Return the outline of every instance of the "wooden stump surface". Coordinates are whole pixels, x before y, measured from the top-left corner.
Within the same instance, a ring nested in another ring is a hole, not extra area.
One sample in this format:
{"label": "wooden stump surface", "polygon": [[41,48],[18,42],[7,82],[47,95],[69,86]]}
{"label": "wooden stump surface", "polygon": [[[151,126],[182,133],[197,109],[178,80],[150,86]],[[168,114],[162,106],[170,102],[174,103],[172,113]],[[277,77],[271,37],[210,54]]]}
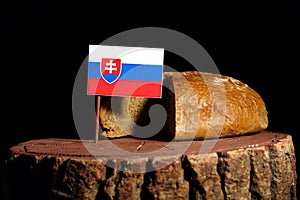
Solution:
{"label": "wooden stump surface", "polygon": [[[25,198],[36,199],[179,199],[296,199],[296,162],[293,143],[290,135],[265,131],[255,134],[215,140],[195,141],[176,141],[168,142],[148,140],[133,138],[122,138],[111,140],[100,140],[97,144],[90,140],[83,140],[51,138],[27,141],[11,148],[10,172],[11,188],[12,194],[15,199]],[[210,144],[214,144],[212,149],[203,153],[203,147],[209,148]]]}

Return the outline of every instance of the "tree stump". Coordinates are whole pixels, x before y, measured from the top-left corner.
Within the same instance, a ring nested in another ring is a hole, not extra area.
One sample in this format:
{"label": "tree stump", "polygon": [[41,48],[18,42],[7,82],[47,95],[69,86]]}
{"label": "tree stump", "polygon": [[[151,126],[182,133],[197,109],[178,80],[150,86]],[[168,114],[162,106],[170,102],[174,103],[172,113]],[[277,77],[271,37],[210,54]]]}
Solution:
{"label": "tree stump", "polygon": [[[170,142],[163,141],[143,140],[135,138],[122,138],[111,140],[100,140],[97,144],[90,140],[79,140],[52,138],[47,139],[31,140],[20,144],[11,148],[10,171],[11,190],[13,199],[82,199],[86,200],[103,199],[232,199],[296,199],[296,163],[292,139],[290,135],[265,131],[255,134],[215,140]],[[201,149],[205,144],[214,144],[212,149],[206,154],[198,154]],[[112,146],[118,147],[118,151],[112,148]]]}

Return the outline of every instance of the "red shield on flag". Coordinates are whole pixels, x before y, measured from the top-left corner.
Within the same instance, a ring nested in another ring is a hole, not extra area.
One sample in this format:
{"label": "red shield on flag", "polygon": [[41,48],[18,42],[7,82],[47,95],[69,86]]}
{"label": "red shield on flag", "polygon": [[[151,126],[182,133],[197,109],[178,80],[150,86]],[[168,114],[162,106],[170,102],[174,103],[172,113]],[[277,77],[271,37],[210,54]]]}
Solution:
{"label": "red shield on flag", "polygon": [[120,78],[122,68],[121,61],[121,59],[106,58],[102,58],[100,69],[101,75],[104,80],[109,84],[111,84],[118,80],[119,76]]}

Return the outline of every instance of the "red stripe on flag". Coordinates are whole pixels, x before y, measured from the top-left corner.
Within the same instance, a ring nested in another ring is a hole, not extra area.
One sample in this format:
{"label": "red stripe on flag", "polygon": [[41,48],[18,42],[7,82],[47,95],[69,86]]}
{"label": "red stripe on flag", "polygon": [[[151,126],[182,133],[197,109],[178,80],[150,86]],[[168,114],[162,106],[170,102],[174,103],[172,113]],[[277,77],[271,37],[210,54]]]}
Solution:
{"label": "red stripe on flag", "polygon": [[88,89],[87,94],[90,95],[98,95],[119,96],[134,96],[145,97],[160,98],[161,96],[161,91],[162,87],[161,82],[149,82],[145,81],[125,80],[119,80],[111,84],[106,83],[103,79],[89,78],[88,81]]}

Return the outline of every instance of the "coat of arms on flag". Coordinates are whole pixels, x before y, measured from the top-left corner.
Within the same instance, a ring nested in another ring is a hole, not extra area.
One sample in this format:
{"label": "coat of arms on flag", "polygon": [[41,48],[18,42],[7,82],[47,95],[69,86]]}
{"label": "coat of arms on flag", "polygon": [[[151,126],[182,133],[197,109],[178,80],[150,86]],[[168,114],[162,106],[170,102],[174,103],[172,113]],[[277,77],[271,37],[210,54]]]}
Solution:
{"label": "coat of arms on flag", "polygon": [[120,46],[94,45],[90,45],[89,48],[88,75],[88,80],[87,95],[94,95],[117,96],[134,96],[154,98],[160,98],[162,91],[162,84],[163,62],[164,50],[159,48],[130,47]]}
{"label": "coat of arms on flag", "polygon": [[121,64],[121,59],[120,59],[102,58],[101,65],[101,75],[104,81],[105,81],[109,84],[111,84],[116,81],[120,77],[122,65]]}

